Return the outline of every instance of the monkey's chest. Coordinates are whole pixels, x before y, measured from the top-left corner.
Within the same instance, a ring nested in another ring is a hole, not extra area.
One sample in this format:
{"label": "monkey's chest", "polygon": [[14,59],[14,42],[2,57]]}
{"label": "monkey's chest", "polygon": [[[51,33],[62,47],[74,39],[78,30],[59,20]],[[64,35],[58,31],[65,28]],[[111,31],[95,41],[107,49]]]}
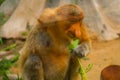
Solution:
{"label": "monkey's chest", "polygon": [[63,80],[65,76],[68,69],[70,56],[69,54],[65,54],[61,55],[48,55],[44,57],[43,63],[44,69],[44,73],[46,80]]}

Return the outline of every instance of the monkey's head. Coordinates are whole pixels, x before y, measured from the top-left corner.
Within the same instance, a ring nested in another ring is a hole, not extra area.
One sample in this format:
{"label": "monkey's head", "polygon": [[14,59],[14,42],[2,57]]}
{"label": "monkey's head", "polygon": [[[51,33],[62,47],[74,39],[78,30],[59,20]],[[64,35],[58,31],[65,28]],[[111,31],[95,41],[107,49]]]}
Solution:
{"label": "monkey's head", "polygon": [[69,35],[71,38],[71,36],[73,37],[77,35],[80,35],[81,34],[80,29],[80,22],[81,24],[84,17],[82,9],[78,6],[76,5],[70,4],[66,4],[64,5],[63,5],[54,9],[45,9],[42,14],[41,13],[40,20],[44,23],[49,27],[53,27],[53,26],[57,28],[59,30],[63,31]]}
{"label": "monkey's head", "polygon": [[84,17],[83,11],[82,10],[79,6],[71,4],[66,4],[62,6],[61,6],[56,9],[56,14],[60,17],[62,17],[60,18],[62,22],[62,18],[63,20],[64,22],[71,25],[67,26],[64,26],[63,29],[65,29],[66,33],[70,36],[72,37],[76,37],[81,35],[80,28],[81,25],[79,24],[81,24]]}

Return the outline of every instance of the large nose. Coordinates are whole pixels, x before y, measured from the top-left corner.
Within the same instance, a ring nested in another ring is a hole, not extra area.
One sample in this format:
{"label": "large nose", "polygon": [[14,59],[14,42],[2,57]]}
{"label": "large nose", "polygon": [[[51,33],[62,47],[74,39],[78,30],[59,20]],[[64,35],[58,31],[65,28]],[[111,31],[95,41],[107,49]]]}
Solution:
{"label": "large nose", "polygon": [[78,22],[71,25],[71,27],[66,31],[69,32],[74,33],[75,37],[79,38],[81,35],[80,27],[80,23]]}

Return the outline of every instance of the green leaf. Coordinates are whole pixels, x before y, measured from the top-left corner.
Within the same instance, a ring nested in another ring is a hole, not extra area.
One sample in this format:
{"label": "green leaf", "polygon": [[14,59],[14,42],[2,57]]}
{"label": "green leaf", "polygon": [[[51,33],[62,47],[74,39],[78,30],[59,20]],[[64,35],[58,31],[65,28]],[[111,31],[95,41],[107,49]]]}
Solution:
{"label": "green leaf", "polygon": [[0,13],[0,26],[2,26],[8,19],[9,18],[5,17],[4,13]]}
{"label": "green leaf", "polygon": [[16,62],[16,60],[17,62],[19,58],[19,54],[16,54],[14,58],[9,61],[12,63],[12,64]]}
{"label": "green leaf", "polygon": [[17,45],[18,44],[13,44],[1,50],[2,51],[7,51],[12,49],[16,47]]}
{"label": "green leaf", "polygon": [[13,59],[7,60],[9,59],[2,59],[0,62],[0,75],[4,75],[3,74],[8,72],[11,67],[12,65],[13,67],[13,65],[18,59],[19,55],[16,55]]}
{"label": "green leaf", "polygon": [[27,32],[22,32],[21,34],[22,36],[26,36],[27,34]]}
{"label": "green leaf", "polygon": [[17,74],[17,79],[15,80],[24,80],[18,75]]}
{"label": "green leaf", "polygon": [[6,71],[7,73],[7,69],[8,71],[11,67],[12,66],[10,60],[6,59],[2,59],[0,62],[0,74],[3,75]]}
{"label": "green leaf", "polygon": [[74,40],[69,46],[68,45],[69,50],[72,50],[77,47],[79,43],[79,39]]}
{"label": "green leaf", "polygon": [[89,58],[87,57],[84,57],[80,59],[84,60],[89,60]]}
{"label": "green leaf", "polygon": [[1,37],[0,38],[0,45],[4,44],[3,43],[3,41]]}
{"label": "green leaf", "polygon": [[10,80],[5,72],[2,77],[2,80]]}
{"label": "green leaf", "polygon": [[87,68],[85,70],[86,73],[90,71],[92,69],[93,65],[94,64],[89,64]]}
{"label": "green leaf", "polygon": [[4,1],[6,0],[0,0],[0,6]]}
{"label": "green leaf", "polygon": [[79,70],[80,75],[81,73],[81,80],[88,80],[85,70],[80,62],[80,59],[78,59],[79,65],[80,65]]}

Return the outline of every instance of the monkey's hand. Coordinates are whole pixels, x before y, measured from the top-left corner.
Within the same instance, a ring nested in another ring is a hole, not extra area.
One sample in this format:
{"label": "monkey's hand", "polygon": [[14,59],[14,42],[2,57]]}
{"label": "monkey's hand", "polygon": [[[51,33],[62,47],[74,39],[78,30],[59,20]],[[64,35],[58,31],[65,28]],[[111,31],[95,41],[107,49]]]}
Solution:
{"label": "monkey's hand", "polygon": [[75,55],[81,58],[82,57],[83,57],[87,56],[90,51],[90,48],[88,44],[84,42],[80,44],[75,48],[71,51],[73,55]]}

